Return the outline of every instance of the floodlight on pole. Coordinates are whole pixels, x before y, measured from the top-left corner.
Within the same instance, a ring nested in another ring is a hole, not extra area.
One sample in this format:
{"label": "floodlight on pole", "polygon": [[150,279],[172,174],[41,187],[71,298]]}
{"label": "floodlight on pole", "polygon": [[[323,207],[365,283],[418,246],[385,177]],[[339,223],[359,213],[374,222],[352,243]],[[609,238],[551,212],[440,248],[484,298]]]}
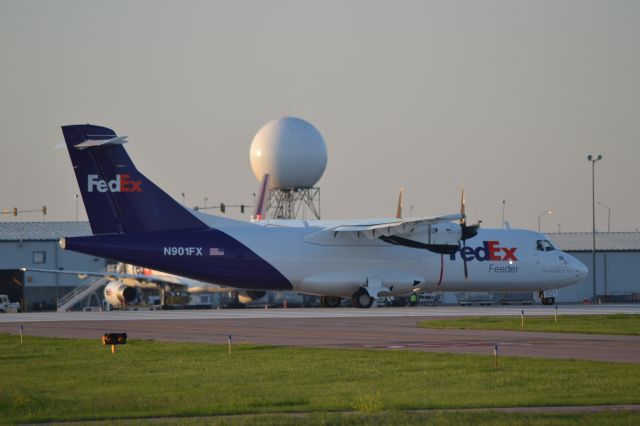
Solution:
{"label": "floodlight on pole", "polygon": [[600,154],[595,157],[589,154],[586,159],[591,162],[592,166],[592,266],[591,270],[592,278],[592,301],[595,302],[596,300],[596,237],[595,214],[595,163],[603,158]]}
{"label": "floodlight on pole", "polygon": [[553,213],[551,209],[548,209],[544,211],[538,216],[538,232],[541,232],[541,218],[546,215],[550,215]]}

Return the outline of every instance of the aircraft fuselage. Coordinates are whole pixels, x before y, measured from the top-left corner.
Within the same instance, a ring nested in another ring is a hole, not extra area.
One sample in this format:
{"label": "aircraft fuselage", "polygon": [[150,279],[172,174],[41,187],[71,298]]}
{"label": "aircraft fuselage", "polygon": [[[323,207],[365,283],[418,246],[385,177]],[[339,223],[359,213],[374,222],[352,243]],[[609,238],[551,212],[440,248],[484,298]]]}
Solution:
{"label": "aircraft fuselage", "polygon": [[[118,234],[66,239],[66,248],[93,255],[105,257],[203,281],[250,290],[293,290],[308,294],[350,297],[361,287],[366,287],[372,279],[389,289],[389,295],[403,295],[417,289],[435,291],[526,291],[554,289],[577,282],[586,272],[586,267],[569,255],[554,249],[540,250],[537,244],[547,239],[542,235],[528,230],[502,230],[482,229],[455,253],[442,255],[425,250],[389,244],[378,239],[329,240],[319,243],[308,237],[325,228],[326,222],[317,227],[313,221],[299,221],[280,225],[276,222],[260,225],[228,220],[220,221],[214,216],[199,215],[201,219],[209,219],[211,228],[200,230],[147,232],[143,234]],[[464,276],[464,262],[467,262],[468,276]]]}

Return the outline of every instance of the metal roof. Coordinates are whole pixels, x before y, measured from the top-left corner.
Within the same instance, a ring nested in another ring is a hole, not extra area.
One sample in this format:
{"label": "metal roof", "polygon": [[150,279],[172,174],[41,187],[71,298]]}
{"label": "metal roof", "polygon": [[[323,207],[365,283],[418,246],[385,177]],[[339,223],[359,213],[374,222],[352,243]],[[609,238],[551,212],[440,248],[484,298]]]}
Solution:
{"label": "metal roof", "polygon": [[54,241],[64,237],[69,237],[90,236],[92,234],[89,222],[85,222],[66,221],[64,222],[0,222],[0,241]]}
{"label": "metal roof", "polygon": [[[640,232],[613,232],[609,233],[596,233],[596,251],[640,251]],[[592,251],[593,243],[592,232],[568,232],[566,233],[550,233],[546,234],[558,249],[569,252],[573,251],[577,252]]]}

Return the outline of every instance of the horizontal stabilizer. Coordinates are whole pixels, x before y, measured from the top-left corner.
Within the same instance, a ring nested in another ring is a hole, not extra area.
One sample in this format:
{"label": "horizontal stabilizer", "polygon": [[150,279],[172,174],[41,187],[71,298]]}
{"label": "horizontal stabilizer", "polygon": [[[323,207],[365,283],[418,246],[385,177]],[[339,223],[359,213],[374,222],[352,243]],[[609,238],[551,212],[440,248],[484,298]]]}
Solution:
{"label": "horizontal stabilizer", "polygon": [[117,137],[105,140],[90,139],[84,142],[75,145],[75,149],[81,150],[89,148],[105,146],[110,145],[121,145],[128,142],[127,141],[128,136],[118,136]]}

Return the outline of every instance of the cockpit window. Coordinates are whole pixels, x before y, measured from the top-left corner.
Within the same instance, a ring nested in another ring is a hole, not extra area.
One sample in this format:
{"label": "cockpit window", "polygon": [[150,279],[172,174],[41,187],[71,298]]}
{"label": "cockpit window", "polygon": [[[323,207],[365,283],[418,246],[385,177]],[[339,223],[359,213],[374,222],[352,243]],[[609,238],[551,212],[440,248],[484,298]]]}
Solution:
{"label": "cockpit window", "polygon": [[551,251],[555,250],[555,248],[551,242],[547,240],[538,240],[536,243],[536,250],[539,251]]}

